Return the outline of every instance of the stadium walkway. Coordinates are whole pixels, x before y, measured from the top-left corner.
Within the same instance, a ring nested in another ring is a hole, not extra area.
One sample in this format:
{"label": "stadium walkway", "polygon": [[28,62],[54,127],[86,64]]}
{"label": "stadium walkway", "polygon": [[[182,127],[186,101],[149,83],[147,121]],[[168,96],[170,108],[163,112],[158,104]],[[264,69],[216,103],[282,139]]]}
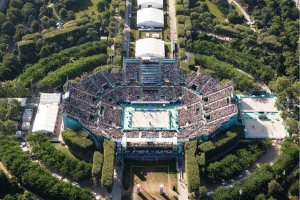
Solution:
{"label": "stadium walkway", "polygon": [[[113,183],[113,187],[112,194],[109,194],[109,196],[112,195],[112,200],[121,200],[122,194],[122,176],[123,174],[122,167],[117,166],[117,162],[115,162]],[[117,161],[117,158],[116,159]],[[123,161],[122,162],[123,164]]]}
{"label": "stadium walkway", "polygon": [[[179,168],[179,173],[177,173],[178,187],[178,199],[180,200],[184,200],[188,199],[188,194],[190,193],[188,193],[186,177],[185,166],[185,158],[184,158],[182,159],[181,160],[181,166]],[[180,171],[182,170],[182,176],[183,176],[181,180],[181,175]]]}

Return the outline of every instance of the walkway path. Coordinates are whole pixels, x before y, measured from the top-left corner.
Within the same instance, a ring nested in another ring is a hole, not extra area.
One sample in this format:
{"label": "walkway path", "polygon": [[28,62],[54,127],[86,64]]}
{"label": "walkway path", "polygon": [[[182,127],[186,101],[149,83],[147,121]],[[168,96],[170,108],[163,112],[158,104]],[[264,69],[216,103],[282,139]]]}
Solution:
{"label": "walkway path", "polygon": [[173,58],[173,40],[176,39],[177,39],[177,31],[176,20],[175,11],[176,13],[175,8],[175,0],[169,0],[169,10],[170,22],[171,42],[171,53],[170,58]]}
{"label": "walkway path", "polygon": [[129,17],[129,13],[131,13],[132,0],[126,0],[126,5],[125,16],[124,23],[123,40],[123,52],[125,52],[126,53],[122,56],[129,57],[130,38],[130,23],[131,19]]}
{"label": "walkway path", "polygon": [[[181,160],[181,166],[179,168],[179,173],[177,173],[178,187],[178,196],[179,200],[184,200],[188,199],[188,194],[190,193],[188,193],[186,177],[185,166],[185,158],[184,158],[182,159]],[[180,173],[182,170],[182,176],[181,178],[181,173]]]}

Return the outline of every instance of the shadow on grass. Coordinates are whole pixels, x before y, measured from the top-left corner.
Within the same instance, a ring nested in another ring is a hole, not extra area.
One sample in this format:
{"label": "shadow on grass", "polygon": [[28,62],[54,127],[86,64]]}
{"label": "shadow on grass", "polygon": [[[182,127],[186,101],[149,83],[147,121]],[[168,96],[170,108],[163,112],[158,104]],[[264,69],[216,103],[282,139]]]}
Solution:
{"label": "shadow on grass", "polygon": [[77,4],[73,6],[72,11],[74,11],[76,13],[81,11],[88,10],[88,6],[89,7],[93,6],[93,2],[92,4],[91,0],[81,0],[80,3]]}

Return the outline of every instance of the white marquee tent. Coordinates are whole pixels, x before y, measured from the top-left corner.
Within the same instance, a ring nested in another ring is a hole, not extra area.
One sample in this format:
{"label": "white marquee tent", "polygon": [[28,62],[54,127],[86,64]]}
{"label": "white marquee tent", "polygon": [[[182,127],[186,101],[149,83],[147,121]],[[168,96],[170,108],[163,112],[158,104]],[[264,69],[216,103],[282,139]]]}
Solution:
{"label": "white marquee tent", "polygon": [[150,8],[148,7],[157,8],[161,8],[162,10],[163,6],[163,0],[138,0],[138,7],[143,9],[144,8]]}
{"label": "white marquee tent", "polygon": [[40,102],[40,104],[51,104],[55,103],[59,105],[61,101],[61,93],[41,93]]}
{"label": "white marquee tent", "polygon": [[164,27],[164,17],[163,10],[152,8],[146,8],[137,11],[137,27],[145,26],[148,27]]}
{"label": "white marquee tent", "polygon": [[165,58],[165,50],[164,41],[160,39],[148,38],[144,39],[141,39],[136,41],[136,48],[135,57],[140,57],[138,58],[147,57],[152,57],[161,58]]}
{"label": "white marquee tent", "polygon": [[56,121],[57,121],[57,117],[59,108],[59,106],[55,104],[40,104],[38,108],[32,131],[33,133],[35,132],[54,133]]}

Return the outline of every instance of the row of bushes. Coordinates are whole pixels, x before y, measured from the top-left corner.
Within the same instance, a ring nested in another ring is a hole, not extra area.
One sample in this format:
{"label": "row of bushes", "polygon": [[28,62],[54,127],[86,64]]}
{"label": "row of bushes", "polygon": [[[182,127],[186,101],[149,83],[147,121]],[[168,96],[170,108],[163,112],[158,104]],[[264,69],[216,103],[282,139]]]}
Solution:
{"label": "row of bushes", "polygon": [[207,175],[209,181],[214,183],[225,179],[233,178],[237,176],[241,173],[241,169],[246,169],[250,167],[255,161],[265,153],[266,149],[266,148],[271,146],[271,140],[272,139],[268,138],[264,140],[256,140],[249,143],[247,147],[242,149],[237,150],[237,151],[232,154],[226,156],[226,157],[219,161],[213,162],[215,163],[210,163],[206,171],[206,177]]}
{"label": "row of bushes", "polygon": [[210,141],[204,142],[198,146],[198,150],[199,148],[200,152],[204,152],[206,156],[206,158],[210,158],[217,155],[222,153],[232,146],[239,140],[243,137],[244,133],[244,125],[236,125],[234,126],[222,136],[214,139]]}
{"label": "row of bushes", "polygon": [[104,161],[102,169],[102,175],[101,180],[102,186],[106,188],[107,192],[110,193],[112,192],[113,184],[114,167],[115,151],[115,142],[111,140],[105,139],[103,144],[104,152]]}
{"label": "row of bushes", "polygon": [[[31,190],[34,193],[47,200],[63,200],[67,199],[72,200],[88,200],[95,199],[90,189],[83,189],[66,182],[60,181],[52,175],[52,174],[39,164],[31,161],[29,155],[23,152],[19,146],[17,140],[15,136],[8,136],[0,135],[0,156],[4,165],[12,175],[16,177],[18,182],[27,189]],[[61,156],[57,153],[57,157]]]}
{"label": "row of bushes", "polygon": [[186,170],[187,182],[188,191],[190,192],[194,192],[194,191],[199,189],[200,185],[200,180],[199,169],[197,161],[197,159],[195,156],[195,155],[197,148],[197,140],[194,141],[185,143],[185,166]]}
{"label": "row of bushes", "polygon": [[39,60],[39,62],[30,67],[27,68],[22,74],[17,77],[18,78],[26,82],[27,86],[30,86],[30,79],[35,83],[41,79],[51,71],[55,70],[64,65],[72,60],[75,60],[82,57],[91,56],[96,54],[105,53],[106,53],[107,49],[106,50],[107,43],[104,41],[98,41],[94,42],[89,42],[81,45],[66,49],[57,53],[53,54],[48,57]]}
{"label": "row of bushes", "polygon": [[39,157],[45,163],[49,166],[54,168],[54,169],[58,170],[63,174],[67,176],[70,176],[74,178],[74,180],[82,180],[86,179],[91,178],[91,176],[92,164],[84,161],[78,160],[80,159],[70,157],[66,154],[61,151],[56,149],[53,145],[53,144],[49,142],[47,137],[43,133],[39,132],[34,134],[30,134],[26,137],[27,141],[31,143],[33,147],[32,150],[38,158]]}
{"label": "row of bushes", "polygon": [[[293,142],[287,140],[282,143],[282,145],[280,149],[282,153],[280,155],[273,165],[271,166],[267,163],[262,165],[251,174],[246,177],[248,178],[243,181],[237,182],[231,187],[227,188],[223,187],[219,187],[211,196],[212,200],[238,199],[241,198],[247,200],[251,200],[255,198],[255,196],[261,193],[266,193],[268,188],[268,183],[275,178],[280,182],[282,181],[282,173],[284,169],[288,176],[293,170],[297,164],[299,160],[299,147],[293,144]],[[242,188],[243,192],[240,196],[239,190]],[[296,137],[292,140],[298,140],[298,137]]]}
{"label": "row of bushes", "polygon": [[86,132],[82,130],[75,132],[71,129],[69,128],[61,132],[64,142],[73,150],[78,152],[79,153],[86,153],[87,151],[92,149],[93,145],[93,144],[92,140],[88,138],[89,136],[90,135]]}
{"label": "row of bushes", "polygon": [[39,88],[45,89],[52,88],[65,83],[68,77],[71,79],[75,78],[79,76],[85,72],[93,70],[93,69],[106,63],[107,59],[107,55],[105,54],[99,54],[89,57],[85,57],[78,60],[72,63],[69,63],[56,70],[52,72],[49,72],[46,77],[45,77],[39,82],[38,87]]}
{"label": "row of bushes", "polygon": [[100,180],[101,173],[103,162],[103,153],[102,155],[99,151],[95,151],[93,157],[93,163],[92,172],[93,180],[95,185],[97,184],[98,180]]}

